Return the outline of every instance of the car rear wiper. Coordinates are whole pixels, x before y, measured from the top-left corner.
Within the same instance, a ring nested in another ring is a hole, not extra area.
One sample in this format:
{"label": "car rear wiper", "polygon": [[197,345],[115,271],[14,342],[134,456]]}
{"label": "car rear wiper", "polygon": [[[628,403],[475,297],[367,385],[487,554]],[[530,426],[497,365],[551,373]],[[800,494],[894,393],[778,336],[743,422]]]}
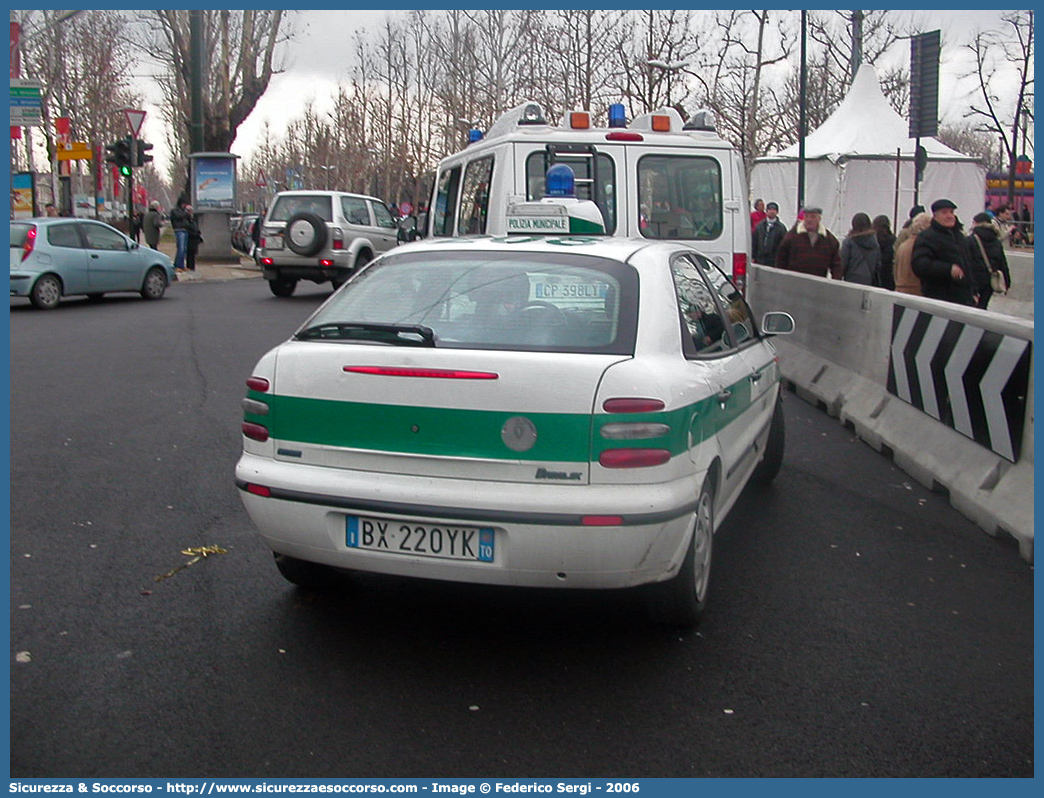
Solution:
{"label": "car rear wiper", "polygon": [[435,347],[435,334],[431,328],[423,325],[413,324],[343,322],[331,322],[314,325],[295,334],[296,340],[355,340],[394,345]]}

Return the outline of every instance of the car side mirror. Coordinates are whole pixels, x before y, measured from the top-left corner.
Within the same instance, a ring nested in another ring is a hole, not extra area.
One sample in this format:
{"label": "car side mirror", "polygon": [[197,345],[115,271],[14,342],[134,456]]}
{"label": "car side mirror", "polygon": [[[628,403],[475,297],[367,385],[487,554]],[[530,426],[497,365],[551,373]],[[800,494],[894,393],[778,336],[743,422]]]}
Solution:
{"label": "car side mirror", "polygon": [[793,318],[790,314],[785,312],[774,311],[764,314],[762,322],[762,330],[765,335],[772,335],[789,334],[794,332],[795,328],[795,323]]}

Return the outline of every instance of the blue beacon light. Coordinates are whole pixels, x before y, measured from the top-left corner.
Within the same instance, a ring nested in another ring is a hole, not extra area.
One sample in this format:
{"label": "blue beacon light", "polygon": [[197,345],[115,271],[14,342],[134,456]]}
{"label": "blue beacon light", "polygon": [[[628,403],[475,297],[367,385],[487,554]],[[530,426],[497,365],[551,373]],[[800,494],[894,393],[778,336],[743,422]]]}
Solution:
{"label": "blue beacon light", "polygon": [[624,105],[621,103],[610,104],[608,111],[609,117],[608,128],[621,128],[626,127],[626,114]]}

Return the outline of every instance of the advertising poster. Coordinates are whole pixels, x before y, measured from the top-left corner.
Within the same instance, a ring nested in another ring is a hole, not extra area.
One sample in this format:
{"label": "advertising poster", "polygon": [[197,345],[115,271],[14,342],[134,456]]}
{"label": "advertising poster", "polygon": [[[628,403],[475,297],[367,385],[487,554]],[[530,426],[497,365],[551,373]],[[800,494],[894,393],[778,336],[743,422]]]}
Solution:
{"label": "advertising poster", "polygon": [[34,216],[34,182],[32,173],[25,172],[12,174],[11,205],[11,218],[29,218]]}
{"label": "advertising poster", "polygon": [[192,189],[192,204],[197,211],[221,211],[234,212],[236,207],[236,158],[227,154],[196,156],[192,159],[193,174]]}

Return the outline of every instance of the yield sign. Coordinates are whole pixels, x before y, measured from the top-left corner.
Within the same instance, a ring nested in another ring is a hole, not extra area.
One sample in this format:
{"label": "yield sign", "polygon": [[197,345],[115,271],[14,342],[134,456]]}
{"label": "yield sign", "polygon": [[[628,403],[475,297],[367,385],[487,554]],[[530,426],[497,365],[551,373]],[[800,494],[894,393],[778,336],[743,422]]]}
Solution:
{"label": "yield sign", "polygon": [[267,187],[267,181],[264,173],[262,169],[259,169],[255,184],[258,187],[264,188]]}
{"label": "yield sign", "polygon": [[139,136],[146,112],[142,110],[128,109],[123,109],[127,119],[132,135],[136,138]]}

